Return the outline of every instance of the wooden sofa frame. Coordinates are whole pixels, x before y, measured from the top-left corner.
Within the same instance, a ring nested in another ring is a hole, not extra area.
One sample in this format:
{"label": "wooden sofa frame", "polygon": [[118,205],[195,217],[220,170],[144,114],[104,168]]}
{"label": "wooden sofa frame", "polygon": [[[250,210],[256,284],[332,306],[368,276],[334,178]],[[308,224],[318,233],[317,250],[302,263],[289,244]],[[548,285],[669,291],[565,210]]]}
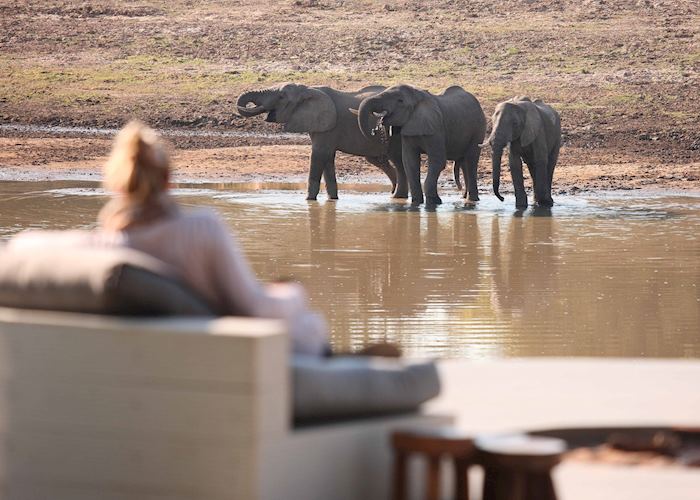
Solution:
{"label": "wooden sofa frame", "polygon": [[448,424],[449,418],[419,414],[368,419],[296,429],[292,426],[288,344],[284,325],[278,321],[240,318],[198,319],[163,319],[121,318],[0,308],[0,497],[4,500],[239,500],[367,500],[388,498],[390,478],[389,432],[393,427]]}

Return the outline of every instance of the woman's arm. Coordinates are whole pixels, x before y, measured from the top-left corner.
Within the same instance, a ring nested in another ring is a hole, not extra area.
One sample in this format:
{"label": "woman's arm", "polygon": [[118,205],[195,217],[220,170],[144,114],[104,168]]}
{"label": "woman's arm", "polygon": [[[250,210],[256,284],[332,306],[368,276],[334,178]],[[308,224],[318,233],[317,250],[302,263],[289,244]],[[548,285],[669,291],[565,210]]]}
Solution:
{"label": "woman's arm", "polygon": [[295,283],[278,283],[265,286],[258,281],[235,238],[223,223],[212,217],[207,222],[207,234],[199,236],[199,247],[207,249],[203,258],[207,259],[209,279],[216,289],[219,298],[227,313],[258,317],[279,318],[286,318],[306,308],[306,294],[303,287]]}
{"label": "woman's arm", "polygon": [[292,282],[276,283],[265,286],[257,280],[240,247],[228,228],[218,219],[211,220],[208,250],[209,274],[227,313],[258,317],[285,319],[288,323],[294,352],[319,355],[327,350],[327,325],[321,316],[312,312],[307,305],[307,295],[305,290],[300,284]]}

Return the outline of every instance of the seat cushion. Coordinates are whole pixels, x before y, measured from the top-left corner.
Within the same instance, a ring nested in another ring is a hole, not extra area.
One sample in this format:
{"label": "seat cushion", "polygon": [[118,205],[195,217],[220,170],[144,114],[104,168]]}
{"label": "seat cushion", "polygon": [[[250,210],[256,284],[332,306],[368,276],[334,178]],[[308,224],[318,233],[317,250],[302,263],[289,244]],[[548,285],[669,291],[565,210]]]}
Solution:
{"label": "seat cushion", "polygon": [[164,263],[146,254],[123,247],[98,248],[84,247],[59,247],[53,248],[0,249],[0,306],[31,309],[37,309],[102,314],[137,315],[187,315],[191,316],[212,315],[212,310],[203,300],[177,280],[173,271]]}
{"label": "seat cushion", "polygon": [[426,401],[438,395],[440,390],[440,382],[435,362],[409,361],[400,359],[354,356],[322,358],[303,356],[295,356],[292,361],[293,385],[293,402],[294,416],[297,423],[321,420],[332,420],[413,411]]}

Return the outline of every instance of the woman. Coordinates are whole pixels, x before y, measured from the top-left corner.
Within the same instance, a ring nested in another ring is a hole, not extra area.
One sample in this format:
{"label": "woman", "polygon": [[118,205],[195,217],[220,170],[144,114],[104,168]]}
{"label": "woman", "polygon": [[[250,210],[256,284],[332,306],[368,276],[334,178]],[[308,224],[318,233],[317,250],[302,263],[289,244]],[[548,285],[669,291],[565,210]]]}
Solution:
{"label": "woman", "polygon": [[[105,167],[104,185],[113,197],[99,213],[100,228],[94,232],[75,231],[60,234],[63,243],[84,243],[111,245],[124,245],[151,255],[163,261],[179,272],[183,281],[200,294],[221,314],[284,319],[289,324],[293,352],[320,356],[328,351],[327,329],[324,319],[308,309],[306,292],[300,284],[287,282],[263,285],[257,281],[238,244],[216,213],[208,209],[182,210],[169,194],[170,162],[164,146],[154,131],[141,123],[134,121],[125,126],[116,137],[113,149]],[[32,244],[32,239],[46,237],[34,232],[16,238],[12,245]]]}

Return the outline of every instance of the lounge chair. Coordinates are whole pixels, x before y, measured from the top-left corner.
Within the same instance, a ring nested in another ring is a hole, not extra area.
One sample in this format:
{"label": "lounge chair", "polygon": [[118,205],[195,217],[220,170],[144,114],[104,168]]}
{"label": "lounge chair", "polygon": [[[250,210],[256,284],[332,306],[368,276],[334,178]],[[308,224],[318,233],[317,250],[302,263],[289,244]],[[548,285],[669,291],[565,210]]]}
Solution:
{"label": "lounge chair", "polygon": [[5,500],[122,500],[257,500],[303,500],[386,499],[390,480],[389,432],[394,427],[449,424],[448,417],[423,414],[416,410],[357,418],[304,418],[304,425],[295,425],[290,357],[284,324],[275,320],[201,317],[179,318],[125,317],[0,307],[0,496]]}

